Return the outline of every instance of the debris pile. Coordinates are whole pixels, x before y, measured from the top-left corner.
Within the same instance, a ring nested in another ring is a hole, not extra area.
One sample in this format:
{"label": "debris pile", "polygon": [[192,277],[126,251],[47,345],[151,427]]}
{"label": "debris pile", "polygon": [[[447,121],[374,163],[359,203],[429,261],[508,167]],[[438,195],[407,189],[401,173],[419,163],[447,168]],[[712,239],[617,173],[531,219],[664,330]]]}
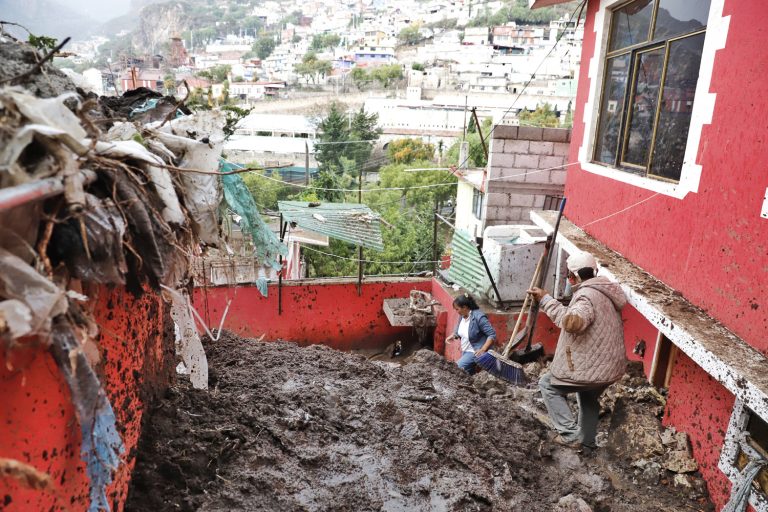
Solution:
{"label": "debris pile", "polygon": [[[140,446],[126,510],[281,511],[306,510],[435,510],[458,511],[503,510],[548,511],[673,511],[710,510],[706,497],[691,497],[692,491],[671,485],[649,488],[636,482],[632,465],[606,444],[609,430],[620,427],[607,410],[601,425],[603,447],[589,457],[549,442],[550,430],[542,423],[547,419],[536,390],[514,387],[483,372],[472,378],[433,352],[423,349],[406,358],[376,361],[321,346],[301,348],[291,343],[244,339],[224,332],[217,342],[204,340],[210,363],[211,392],[202,393],[181,382],[151,411]],[[641,388],[621,384],[627,397]],[[542,368],[536,362],[528,367],[532,377]],[[644,414],[658,423],[653,409]],[[638,414],[647,404],[636,402]]]}
{"label": "debris pile", "polygon": [[[91,510],[110,509],[104,492],[125,450],[112,408],[94,367],[99,358],[98,343],[99,327],[93,319],[90,299],[101,285],[123,286],[138,297],[150,290],[171,302],[171,314],[179,329],[179,351],[195,388],[208,388],[206,357],[195,327],[189,298],[191,258],[205,247],[220,244],[220,211],[224,194],[219,168],[226,120],[222,113],[213,111],[192,114],[179,102],[139,91],[119,98],[97,98],[81,94],[65,76],[45,64],[45,59],[29,46],[0,36],[0,186],[0,349],[7,354],[17,346],[47,345],[70,389],[82,433],[82,454],[91,484]],[[242,185],[239,176],[226,176],[233,188]],[[274,256],[282,250],[271,239]]]}

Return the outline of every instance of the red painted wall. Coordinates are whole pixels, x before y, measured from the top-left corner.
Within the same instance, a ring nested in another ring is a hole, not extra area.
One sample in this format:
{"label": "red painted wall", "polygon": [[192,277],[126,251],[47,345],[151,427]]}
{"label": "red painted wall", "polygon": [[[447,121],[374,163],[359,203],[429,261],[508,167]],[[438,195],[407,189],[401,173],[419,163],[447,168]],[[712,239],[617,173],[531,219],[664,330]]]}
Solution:
{"label": "red painted wall", "polygon": [[194,305],[211,327],[218,327],[228,300],[232,300],[224,325],[226,329],[244,336],[258,337],[264,334],[267,340],[281,339],[302,344],[324,344],[340,350],[380,348],[398,339],[414,337],[413,329],[409,327],[392,327],[382,309],[384,298],[409,298],[409,292],[414,289],[430,292],[431,280],[408,280],[383,279],[379,281],[364,282],[362,296],[358,296],[356,280],[320,280],[297,283],[284,283],[282,290],[283,315],[278,315],[278,285],[269,285],[267,299],[253,286],[196,288],[194,296]]}
{"label": "red painted wall", "polygon": [[[696,163],[703,165],[699,190],[679,200],[662,195],[594,224],[588,224],[652,196],[653,192],[583,171],[577,166],[569,168],[566,182],[567,216],[590,234],[680,292],[760,351],[768,355],[768,302],[764,290],[768,280],[768,220],[760,218],[761,205],[768,182],[768,156],[763,147],[768,135],[768,103],[761,101],[767,91],[763,73],[768,67],[768,47],[758,42],[766,40],[766,28],[753,20],[763,18],[768,11],[764,0],[726,0],[723,15],[731,17],[725,48],[716,53],[710,91],[717,94],[712,123],[704,126]],[[733,396],[682,353],[674,367],[665,421],[690,434],[694,451],[715,502],[721,507],[727,499],[731,485],[716,467],[734,400]],[[575,162],[584,137],[584,109],[591,84],[588,69],[595,50],[594,24],[599,2],[589,0],[569,161]],[[653,332],[637,312],[625,314],[627,347],[631,350],[634,338],[646,338]],[[645,365],[647,373],[654,345],[647,342]]]}
{"label": "red painted wall", "polygon": [[[51,491],[36,491],[23,488],[10,478],[0,478],[0,509],[10,512],[56,510],[87,511],[89,482],[85,473],[85,465],[80,456],[80,429],[70,399],[70,392],[48,350],[40,348],[13,349],[8,357],[0,352],[0,382],[2,397],[0,401],[0,457],[16,459],[50,475],[53,483]],[[170,378],[167,372],[174,365],[166,364],[173,355],[173,324],[161,299],[149,294],[139,301],[123,291],[101,288],[95,298],[92,294],[95,318],[101,329],[98,345],[101,351],[102,362],[97,368],[115,412],[120,433],[126,448],[124,458],[107,493],[113,511],[120,511],[126,496],[135,454],[145,402],[150,395],[164,389]],[[11,363],[14,369],[9,372],[5,363]]]}
{"label": "red painted wall", "polygon": [[[626,305],[622,311],[622,317],[624,324],[624,334],[627,357],[631,361],[642,361],[645,374],[649,376],[653,360],[654,352],[658,337],[658,330],[651,324],[633,307]],[[645,341],[645,350],[643,358],[634,353],[635,346],[641,341]]]}
{"label": "red painted wall", "polygon": [[[768,303],[764,289],[768,283],[768,220],[759,218],[761,206],[768,181],[768,153],[764,149],[768,134],[768,102],[762,101],[768,91],[764,76],[768,63],[768,46],[756,42],[766,40],[768,29],[753,21],[768,14],[764,0],[725,0],[724,15],[731,15],[726,47],[716,53],[710,92],[717,94],[712,124],[704,126],[697,162],[703,166],[698,193],[690,193],[682,200],[660,195],[638,206],[585,228],[589,233],[683,294],[759,350],[768,355]],[[652,195],[650,191],[586,172],[574,165],[568,171],[566,189],[568,218],[582,225],[616,212]],[[599,2],[589,1],[569,161],[575,162],[584,136],[584,107],[590,85],[588,67],[595,48],[594,22]]]}
{"label": "red painted wall", "polygon": [[664,421],[665,425],[685,426],[684,430],[688,433],[694,456],[699,464],[701,472],[706,481],[713,500],[719,509],[727,502],[730,494],[731,484],[727,477],[717,468],[722,446],[734,403],[734,397],[714,379],[682,353],[678,353],[674,366]]}

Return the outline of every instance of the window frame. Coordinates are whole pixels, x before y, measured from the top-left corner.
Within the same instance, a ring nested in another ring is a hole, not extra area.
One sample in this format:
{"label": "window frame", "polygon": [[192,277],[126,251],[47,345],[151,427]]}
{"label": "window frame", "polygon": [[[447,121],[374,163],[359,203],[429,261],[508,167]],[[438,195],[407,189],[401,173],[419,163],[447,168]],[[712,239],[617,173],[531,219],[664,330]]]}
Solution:
{"label": "window frame", "polygon": [[483,205],[484,199],[485,194],[476,188],[473,187],[473,191],[472,210],[473,216],[478,220],[482,220]]}
{"label": "window frame", "polygon": [[[607,62],[611,20],[613,12],[633,0],[597,0],[599,4],[594,21],[595,40],[593,53],[586,68],[590,82],[583,118],[585,129],[578,155],[581,170],[682,200],[689,192],[698,192],[702,166],[697,163],[703,125],[711,123],[717,95],[709,92],[716,53],[720,49],[724,48],[729,26],[730,16],[722,16],[724,0],[711,0],[706,28],[686,33],[682,37],[691,37],[699,33],[704,33],[704,42],[698,79],[695,90],[689,129],[680,177],[678,181],[636,173],[631,170],[595,161],[593,157],[596,145],[600,110],[603,97],[605,72]],[[609,53],[613,57],[644,47],[653,46],[654,41],[647,41]],[[661,40],[665,45],[681,37],[676,36]],[[630,100],[626,90],[624,100],[625,106]],[[652,21],[649,31],[655,29]],[[622,119],[622,133],[625,125]],[[653,11],[659,8],[656,4]]]}
{"label": "window frame", "polygon": [[[741,450],[748,456],[753,449],[746,440],[747,428],[751,415],[756,415],[766,422],[766,420],[749,408],[745,402],[737,398],[735,402],[718,464],[719,468],[734,485],[741,481],[740,471],[737,466],[738,455]],[[768,512],[768,495],[757,491],[752,487],[749,498],[749,504],[758,512]]]}

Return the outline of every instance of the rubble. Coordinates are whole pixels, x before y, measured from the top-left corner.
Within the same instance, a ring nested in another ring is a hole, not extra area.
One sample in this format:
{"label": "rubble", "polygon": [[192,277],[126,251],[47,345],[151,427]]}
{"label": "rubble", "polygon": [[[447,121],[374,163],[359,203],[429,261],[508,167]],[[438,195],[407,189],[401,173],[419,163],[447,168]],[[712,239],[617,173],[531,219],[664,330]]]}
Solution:
{"label": "rubble", "polygon": [[[670,484],[674,477],[655,460],[646,463],[658,473],[651,493],[646,481],[637,479],[634,468],[607,445],[588,456],[549,442],[552,433],[533,413],[543,414],[535,388],[513,387],[482,372],[471,377],[431,350],[419,350],[407,358],[373,360],[321,346],[299,347],[289,342],[271,342],[242,338],[223,332],[218,341],[203,340],[208,356],[211,392],[194,391],[186,381],[174,387],[147,417],[126,510],[236,511],[409,510],[481,511],[485,510],[566,511],[677,511],[706,510],[708,505],[695,474],[687,474],[691,487]],[[613,425],[610,412],[602,420],[600,428],[604,435]],[[625,407],[642,409],[648,404],[636,402]],[[614,392],[632,394],[638,390],[626,388]],[[660,486],[661,476],[670,482]]]}
{"label": "rubble", "polygon": [[[191,259],[204,246],[218,245],[223,188],[242,186],[241,177],[230,174],[224,186],[219,170],[225,118],[219,111],[192,113],[180,101],[139,90],[114,99],[82,94],[65,75],[53,68],[30,46],[0,35],[0,209],[0,350],[8,352],[19,346],[42,345],[48,347],[70,391],[82,436],[81,453],[90,482],[90,510],[110,510],[105,491],[125,452],[113,409],[93,365],[99,362],[98,327],[92,319],[90,299],[101,285],[122,285],[137,297],[151,290],[173,304],[174,318],[182,324],[180,350],[195,388],[208,388],[207,362],[190,313]],[[277,246],[275,235],[265,229],[260,241]]]}

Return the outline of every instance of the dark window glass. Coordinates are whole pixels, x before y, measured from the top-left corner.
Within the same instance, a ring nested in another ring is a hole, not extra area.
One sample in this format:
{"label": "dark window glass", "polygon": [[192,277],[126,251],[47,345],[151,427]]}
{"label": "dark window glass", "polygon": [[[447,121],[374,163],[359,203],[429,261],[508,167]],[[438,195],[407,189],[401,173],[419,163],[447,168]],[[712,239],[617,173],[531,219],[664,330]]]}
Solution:
{"label": "dark window glass", "polygon": [[711,0],[660,0],[659,7],[656,19],[654,33],[654,38],[669,38],[687,33],[704,28],[707,23]]}
{"label": "dark window glass", "polygon": [[624,101],[629,72],[630,53],[607,60],[605,84],[600,112],[594,159],[598,161],[610,164],[616,164],[616,159],[622,118],[624,107]]}
{"label": "dark window glass", "polygon": [[635,74],[636,80],[630,106],[630,119],[623,162],[646,167],[653,135],[653,126],[657,109],[664,58],[664,47],[646,52],[639,53],[635,65]]}
{"label": "dark window glass", "polygon": [[653,13],[653,0],[637,0],[613,12],[611,24],[611,38],[609,47],[609,51],[617,50],[647,41],[649,34],[650,25]]}
{"label": "dark window glass", "polygon": [[682,166],[689,129],[705,34],[698,35],[674,41],[670,45],[670,55],[662,94],[661,107],[650,173],[668,179],[679,180]]}

